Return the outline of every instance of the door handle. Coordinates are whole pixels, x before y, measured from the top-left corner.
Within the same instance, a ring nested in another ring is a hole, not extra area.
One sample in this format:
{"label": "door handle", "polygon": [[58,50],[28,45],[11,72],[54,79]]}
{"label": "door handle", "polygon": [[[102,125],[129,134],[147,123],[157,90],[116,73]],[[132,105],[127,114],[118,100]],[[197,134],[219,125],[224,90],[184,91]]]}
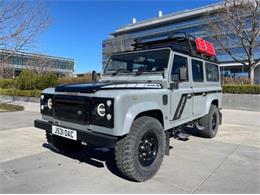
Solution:
{"label": "door handle", "polygon": [[188,94],[187,97],[188,99],[192,98],[192,94]]}

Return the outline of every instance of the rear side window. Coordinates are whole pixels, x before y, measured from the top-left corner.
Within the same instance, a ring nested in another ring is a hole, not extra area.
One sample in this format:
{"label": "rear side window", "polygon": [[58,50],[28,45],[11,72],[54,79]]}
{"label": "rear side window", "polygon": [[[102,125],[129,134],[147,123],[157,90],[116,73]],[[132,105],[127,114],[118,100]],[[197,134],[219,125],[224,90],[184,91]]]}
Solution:
{"label": "rear side window", "polygon": [[217,82],[219,81],[219,77],[218,66],[214,64],[208,63],[206,63],[206,73],[207,81],[213,82]]}
{"label": "rear side window", "polygon": [[204,81],[203,72],[203,65],[202,61],[194,60],[192,60],[192,67],[193,81],[196,82],[202,82]]}
{"label": "rear side window", "polygon": [[[188,69],[188,65],[187,58],[185,57],[180,56],[176,55],[175,54],[174,59],[172,69],[171,77],[172,81],[180,81],[180,80],[179,76],[180,78],[179,72],[180,74],[180,68],[185,67],[187,71]],[[188,81],[188,71],[185,72],[187,72],[187,76],[185,81]],[[184,81],[183,79],[182,81]]]}

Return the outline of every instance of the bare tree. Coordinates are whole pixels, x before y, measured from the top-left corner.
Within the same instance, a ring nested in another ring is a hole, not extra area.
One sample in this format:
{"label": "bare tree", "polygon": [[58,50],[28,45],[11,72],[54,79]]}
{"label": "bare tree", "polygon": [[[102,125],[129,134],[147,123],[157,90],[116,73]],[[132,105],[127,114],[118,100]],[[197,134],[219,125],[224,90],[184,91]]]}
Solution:
{"label": "bare tree", "polygon": [[105,41],[105,49],[104,53],[106,57],[109,57],[111,54],[125,51],[129,50],[133,50],[132,43],[133,45],[133,40],[126,36],[116,36],[118,37],[111,38]]}
{"label": "bare tree", "polygon": [[[51,21],[50,16],[49,16],[43,3],[39,1],[13,0],[0,0],[0,50],[1,54],[0,63],[0,78],[8,76],[10,68],[10,60],[15,54],[15,52],[23,50],[27,48],[32,47],[32,45],[40,33],[42,32],[50,25]],[[6,53],[3,51],[8,51]]]}
{"label": "bare tree", "polygon": [[54,66],[55,62],[54,60],[43,55],[36,55],[31,57],[30,57],[28,61],[27,62],[27,69],[30,69],[35,71],[40,75],[49,71]]}
{"label": "bare tree", "polygon": [[[256,66],[260,61],[260,57],[259,53],[260,46],[260,42],[259,38],[260,34],[260,0],[226,0],[221,8],[217,9],[217,11],[212,11],[207,14],[206,19],[207,25],[207,29],[214,39],[215,43],[220,47],[222,51],[226,53],[235,61],[242,64],[244,66],[248,66],[249,70],[248,76],[250,79],[252,85],[254,82],[254,70]],[[241,48],[239,52],[235,48]]]}

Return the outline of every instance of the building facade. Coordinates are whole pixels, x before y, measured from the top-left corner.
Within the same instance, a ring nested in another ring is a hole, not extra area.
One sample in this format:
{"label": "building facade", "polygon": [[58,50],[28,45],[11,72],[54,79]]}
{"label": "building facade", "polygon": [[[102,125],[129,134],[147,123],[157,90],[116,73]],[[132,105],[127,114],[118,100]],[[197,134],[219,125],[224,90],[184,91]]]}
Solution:
{"label": "building facade", "polygon": [[52,72],[60,76],[66,75],[70,75],[74,72],[74,68],[75,64],[73,59],[52,56],[33,53],[19,52],[13,52],[5,50],[1,50],[3,51],[0,51],[0,66],[1,66],[9,70],[12,70],[11,76],[13,77],[18,76],[21,72],[22,70],[27,69],[35,70],[37,72]]}
{"label": "building facade", "polygon": [[[109,44],[109,40],[118,37],[125,37],[128,39],[132,39],[153,35],[157,35],[162,33],[179,32],[185,32],[190,34],[196,37],[201,37],[211,42],[211,38],[205,27],[205,14],[212,11],[219,9],[224,3],[220,3],[216,4],[189,10],[187,10],[162,16],[162,12],[159,12],[159,17],[139,22],[137,22],[134,18],[133,23],[118,29],[114,32],[110,34],[113,36],[109,39],[103,42],[103,61],[105,61],[106,57],[107,44]],[[217,50],[217,56],[220,63],[222,77],[237,77],[248,78],[248,68],[236,62],[226,53],[222,52],[220,48],[216,48]],[[260,66],[255,67],[255,82],[260,84]],[[234,52],[241,54],[243,51],[239,46],[234,48]],[[260,48],[256,51],[257,53],[256,58],[260,58]],[[260,42],[260,38],[258,41]]]}

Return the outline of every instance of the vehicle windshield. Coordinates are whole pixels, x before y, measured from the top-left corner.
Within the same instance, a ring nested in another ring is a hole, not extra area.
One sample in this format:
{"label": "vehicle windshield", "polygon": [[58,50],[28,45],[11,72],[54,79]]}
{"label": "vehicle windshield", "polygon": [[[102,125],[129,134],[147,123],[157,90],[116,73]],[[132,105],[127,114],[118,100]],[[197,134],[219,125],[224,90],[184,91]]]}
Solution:
{"label": "vehicle windshield", "polygon": [[131,74],[132,73],[139,74],[148,72],[151,73],[162,72],[167,68],[169,59],[170,51],[169,49],[164,49],[162,50],[145,51],[133,52],[135,53],[118,54],[111,56],[111,57],[108,62],[104,73],[107,74],[113,74],[113,75],[125,73]]}

